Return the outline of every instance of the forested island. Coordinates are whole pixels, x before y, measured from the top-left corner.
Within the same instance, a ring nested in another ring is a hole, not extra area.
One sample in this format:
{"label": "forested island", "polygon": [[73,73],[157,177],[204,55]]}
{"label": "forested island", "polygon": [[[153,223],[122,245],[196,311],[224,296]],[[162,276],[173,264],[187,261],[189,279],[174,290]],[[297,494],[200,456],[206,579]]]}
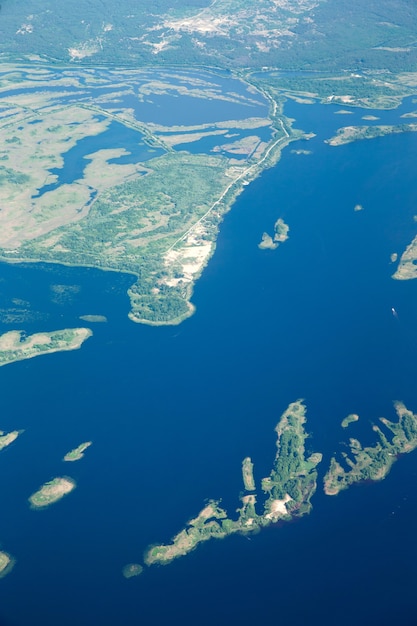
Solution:
{"label": "forested island", "polygon": [[317,467],[323,456],[318,452],[306,457],[305,448],[306,433],[304,426],[306,419],[306,408],[302,400],[290,404],[281,417],[275,429],[277,436],[277,451],[270,474],[261,481],[263,496],[258,500],[258,495],[254,493],[256,486],[253,474],[253,463],[247,456],[242,463],[242,472],[245,492],[242,496],[237,519],[232,519],[222,507],[220,501],[210,500],[195,518],[189,521],[185,527],[173,538],[171,543],[150,546],[146,551],[144,558],[146,565],[159,564],[166,564],[179,557],[187,554],[199,544],[212,538],[221,539],[235,533],[247,534],[257,532],[262,528],[278,521],[290,521],[294,518],[302,516],[310,512],[311,508],[310,500],[316,489],[317,483]]}
{"label": "forested island", "polygon": [[56,352],[74,350],[80,348],[83,342],[92,335],[92,330],[85,328],[75,328],[49,332],[36,333],[27,337],[23,331],[10,331],[0,336],[0,366],[46,354],[50,354]]}
{"label": "forested island", "polygon": [[380,421],[385,428],[383,429],[378,425],[374,425],[373,429],[379,439],[374,446],[363,447],[357,439],[351,438],[349,442],[349,453],[342,452],[343,465],[334,456],[331,460],[330,467],[324,478],[324,490],[327,495],[335,495],[355,483],[366,481],[376,481],[384,479],[399,455],[410,452],[417,447],[417,415],[408,410],[403,403],[398,402],[394,404],[398,419],[396,423],[380,417]]}

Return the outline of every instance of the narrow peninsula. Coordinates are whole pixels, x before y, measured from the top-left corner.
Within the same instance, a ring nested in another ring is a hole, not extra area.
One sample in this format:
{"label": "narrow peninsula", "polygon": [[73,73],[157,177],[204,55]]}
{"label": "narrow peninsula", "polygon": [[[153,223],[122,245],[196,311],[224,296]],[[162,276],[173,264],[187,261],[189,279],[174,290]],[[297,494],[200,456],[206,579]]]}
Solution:
{"label": "narrow peninsula", "polygon": [[84,457],[84,453],[87,448],[92,445],[92,441],[88,441],[81,444],[76,448],[70,451],[64,456],[63,461],[70,462],[78,461]]}
{"label": "narrow peninsula", "polygon": [[200,543],[213,538],[221,539],[235,533],[247,534],[257,532],[262,528],[278,521],[290,521],[294,518],[302,516],[310,512],[311,506],[310,500],[316,489],[317,483],[317,472],[316,467],[323,457],[320,453],[315,453],[305,458],[305,442],[307,435],[304,428],[306,409],[302,401],[291,403],[281,417],[276,427],[277,439],[277,451],[270,474],[261,481],[264,494],[259,505],[261,513],[256,512],[257,496],[253,472],[253,463],[247,456],[242,463],[242,472],[245,492],[241,497],[241,506],[238,510],[238,519],[231,519],[220,505],[220,501],[210,500],[195,518],[189,521],[184,528],[173,538],[171,543],[150,546],[146,551],[144,557],[146,565],[167,564],[178,557],[186,555]]}
{"label": "narrow peninsula", "polygon": [[341,452],[345,466],[333,457],[328,470],[324,478],[324,490],[327,495],[335,495],[355,483],[366,481],[377,481],[385,478],[399,455],[410,452],[417,447],[417,415],[408,410],[402,402],[395,402],[395,407],[398,418],[396,423],[380,417],[380,421],[385,428],[384,430],[378,425],[372,426],[379,440],[374,446],[363,447],[357,439],[350,438],[349,442],[350,454]]}
{"label": "narrow peninsula", "polygon": [[76,328],[56,331],[39,333],[28,336],[22,331],[10,331],[0,336],[0,366],[46,354],[50,354],[56,352],[74,350],[80,348],[83,342],[92,335],[92,330],[85,328]]}
{"label": "narrow peninsula", "polygon": [[52,480],[44,484],[40,489],[30,496],[29,501],[32,508],[36,509],[45,508],[58,501],[71,492],[77,486],[74,480],[68,477],[57,477]]}

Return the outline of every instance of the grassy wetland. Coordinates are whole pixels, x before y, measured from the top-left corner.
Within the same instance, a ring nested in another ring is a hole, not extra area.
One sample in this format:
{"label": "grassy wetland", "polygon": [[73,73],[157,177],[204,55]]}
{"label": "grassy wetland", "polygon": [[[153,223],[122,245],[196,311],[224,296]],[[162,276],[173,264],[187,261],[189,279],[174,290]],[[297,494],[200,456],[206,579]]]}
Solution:
{"label": "grassy wetland", "polygon": [[[151,76],[148,71],[98,72],[94,83],[83,69],[62,72],[45,69],[42,81],[28,69],[15,72],[10,67],[10,81],[15,89],[8,90],[8,72],[4,72],[0,92],[0,131],[4,140],[0,155],[0,201],[5,208],[0,214],[0,259],[7,261],[40,261],[93,267],[130,273],[137,278],[129,292],[132,309],[129,317],[134,321],[153,324],[175,324],[192,314],[191,298],[194,284],[214,251],[219,224],[244,186],[278,159],[282,148],[303,133],[291,129],[272,97],[237,78],[223,82],[214,74],[203,72],[198,76],[179,71],[177,76],[162,71]],[[193,99],[203,113],[189,122],[184,115],[168,120],[169,104],[173,97]],[[149,104],[164,105],[166,112],[160,119],[152,118]],[[222,102],[226,113],[211,113],[211,103]],[[119,136],[126,137],[122,147],[116,143]]]}

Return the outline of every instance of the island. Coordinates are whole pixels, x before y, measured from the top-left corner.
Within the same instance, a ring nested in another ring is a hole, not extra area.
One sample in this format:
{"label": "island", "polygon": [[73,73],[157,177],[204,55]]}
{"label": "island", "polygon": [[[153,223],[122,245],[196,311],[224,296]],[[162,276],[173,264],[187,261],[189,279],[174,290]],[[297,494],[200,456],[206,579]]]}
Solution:
{"label": "island", "polygon": [[5,431],[0,431],[0,450],[1,450],[8,446],[16,440],[18,436],[24,432],[23,430],[18,430],[20,431],[12,431],[8,433],[3,432]]}
{"label": "island", "polygon": [[[317,488],[317,466],[322,460],[322,453],[314,453],[306,457],[305,450],[305,441],[307,437],[304,427],[306,419],[306,408],[302,399],[290,404],[281,417],[275,429],[277,436],[277,450],[270,474],[261,481],[263,494],[259,501],[256,493],[245,493],[255,491],[256,487],[253,475],[253,464],[249,456],[242,462],[242,473],[245,492],[241,497],[241,506],[237,510],[238,515],[237,519],[230,518],[226,510],[222,508],[220,500],[209,500],[197,516],[189,521],[181,531],[173,538],[171,543],[152,545],[147,548],[144,557],[145,564],[149,566],[155,564],[167,564],[179,557],[187,554],[201,543],[213,538],[221,539],[235,533],[245,534],[258,532],[264,527],[280,521],[290,521],[296,517],[301,517],[311,511],[311,498]],[[257,514],[257,504],[262,512]]]}
{"label": "island", "polygon": [[242,463],[242,474],[245,490],[250,491],[255,491],[256,489],[253,473],[253,469],[254,465],[252,462],[250,457],[246,457]]}
{"label": "island", "polygon": [[13,567],[15,563],[15,561],[11,555],[6,552],[2,551],[0,551],[0,578],[2,578],[8,574],[10,572]]}
{"label": "island", "polygon": [[88,447],[92,445],[92,441],[88,441],[81,444],[76,448],[72,450],[65,455],[62,461],[71,462],[77,461],[84,457],[84,452]]}
{"label": "island", "polygon": [[81,320],[91,323],[103,323],[107,322],[107,317],[103,315],[102,315],[86,314],[88,315],[83,315],[79,316]]}
{"label": "island", "polygon": [[342,420],[341,424],[342,428],[347,428],[350,424],[355,422],[359,420],[359,416],[356,414],[349,414],[347,417]]}
{"label": "island", "polygon": [[325,140],[325,142],[332,146],[337,146],[346,144],[355,141],[365,139],[372,139],[378,137],[382,137],[390,134],[408,132],[413,132],[417,131],[417,124],[402,124],[398,125],[375,125],[369,126],[365,125],[361,126],[348,126],[338,129],[337,134],[329,139]]}
{"label": "island", "polygon": [[133,563],[127,565],[123,567],[122,573],[125,578],[130,578],[138,576],[143,572],[143,568],[144,567],[139,564]]}
{"label": "island", "polygon": [[274,229],[275,233],[272,238],[268,233],[264,232],[262,236],[262,239],[258,246],[261,249],[276,249],[280,243],[285,242],[288,238],[289,227],[281,217],[275,222]]}
{"label": "island", "polygon": [[50,354],[56,352],[74,350],[80,348],[84,341],[92,335],[92,330],[85,328],[74,328],[56,331],[37,333],[32,335],[26,336],[24,331],[10,331],[0,336],[0,366],[46,354]]}
{"label": "island", "polygon": [[366,481],[376,481],[384,479],[399,455],[410,452],[417,447],[417,415],[408,410],[402,402],[395,402],[394,406],[398,417],[397,423],[381,417],[380,421],[385,428],[386,432],[378,425],[374,425],[373,429],[378,437],[378,442],[373,446],[363,447],[357,439],[350,438],[349,442],[350,454],[342,452],[343,465],[332,456],[330,466],[324,478],[324,490],[327,495],[336,495],[353,484]]}
{"label": "island", "polygon": [[58,501],[75,489],[76,485],[75,481],[68,477],[57,477],[52,480],[45,483],[40,489],[30,496],[29,501],[32,508],[36,509],[45,508]]}

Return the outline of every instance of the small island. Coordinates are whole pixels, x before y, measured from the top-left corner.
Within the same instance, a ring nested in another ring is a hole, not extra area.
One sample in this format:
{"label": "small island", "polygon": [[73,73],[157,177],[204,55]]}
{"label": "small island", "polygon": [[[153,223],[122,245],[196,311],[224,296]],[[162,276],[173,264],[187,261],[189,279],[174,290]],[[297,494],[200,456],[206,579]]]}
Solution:
{"label": "small island", "polygon": [[349,414],[347,417],[342,420],[341,424],[342,428],[347,428],[350,424],[355,422],[359,420],[359,416],[356,414]]}
{"label": "small island", "polygon": [[[397,422],[390,421],[385,418],[380,418],[380,421],[386,429],[386,435],[380,426],[374,424],[373,429],[379,440],[374,446],[363,447],[357,439],[350,438],[349,442],[350,454],[343,452],[342,455],[345,466],[338,462],[334,456],[331,460],[330,467],[324,478],[324,490],[327,495],[336,495],[341,491],[358,482],[383,480],[400,454],[408,453],[417,448],[417,415],[408,410],[401,401],[394,404],[398,418]],[[387,435],[392,435],[389,439]]]}
{"label": "small island", "polygon": [[106,316],[102,315],[86,314],[88,315],[83,315],[79,316],[80,319],[87,322],[92,323],[104,323],[108,321]]}
{"label": "small island", "polygon": [[0,551],[0,578],[2,578],[8,574],[11,570],[15,564],[15,560],[11,557],[11,555],[3,551]]}
{"label": "small island", "polygon": [[76,486],[76,484],[74,480],[68,477],[57,477],[52,480],[44,484],[40,489],[30,496],[29,501],[31,505],[31,508],[37,509],[41,508],[45,508],[58,501],[71,492]]}
{"label": "small island", "polygon": [[133,563],[127,565],[123,567],[122,573],[125,578],[130,578],[138,576],[143,572],[143,567],[139,564]]}
{"label": "small island", "polygon": [[6,433],[2,431],[0,431],[0,450],[1,450],[8,446],[16,440],[18,436],[24,432],[25,431],[21,430],[19,431],[12,431],[8,433]]}
{"label": "small island", "polygon": [[92,330],[85,328],[76,328],[56,331],[39,333],[28,336],[22,331],[10,331],[0,336],[0,366],[46,354],[50,354],[55,352],[73,350],[80,348],[83,342],[92,335]]}
{"label": "small island", "polygon": [[252,462],[250,457],[246,457],[242,463],[242,474],[245,490],[250,491],[255,491],[256,489],[253,473],[253,468],[254,466]]}
{"label": "small island", "polygon": [[275,233],[273,239],[269,234],[265,232],[263,233],[261,242],[257,245],[261,249],[276,249],[280,243],[285,242],[289,238],[288,234],[289,230],[289,226],[285,223],[283,219],[279,218],[274,225],[274,229]]}
{"label": "small island", "polygon": [[78,461],[84,457],[84,452],[88,447],[92,445],[92,441],[88,441],[81,444],[76,448],[72,450],[65,455],[63,459],[63,461],[70,462]]}
{"label": "small island", "polygon": [[[258,498],[256,493],[246,494],[241,497],[241,507],[237,510],[238,518],[232,520],[221,506],[219,500],[210,500],[197,516],[188,522],[184,528],[167,544],[152,545],[145,551],[144,560],[146,565],[167,564],[179,557],[187,554],[201,543],[213,538],[221,539],[235,533],[245,534],[257,532],[264,527],[280,521],[290,521],[296,517],[300,517],[310,512],[311,508],[310,500],[316,489],[317,483],[317,473],[316,466],[322,461],[322,455],[318,452],[305,457],[305,442],[307,435],[304,428],[306,409],[302,400],[290,404],[281,417],[276,427],[277,439],[277,450],[270,475],[262,480],[262,488],[264,495],[259,503],[260,513],[256,511]],[[253,475],[253,464],[249,456],[242,462],[242,475],[246,491],[255,491],[256,487]]]}

